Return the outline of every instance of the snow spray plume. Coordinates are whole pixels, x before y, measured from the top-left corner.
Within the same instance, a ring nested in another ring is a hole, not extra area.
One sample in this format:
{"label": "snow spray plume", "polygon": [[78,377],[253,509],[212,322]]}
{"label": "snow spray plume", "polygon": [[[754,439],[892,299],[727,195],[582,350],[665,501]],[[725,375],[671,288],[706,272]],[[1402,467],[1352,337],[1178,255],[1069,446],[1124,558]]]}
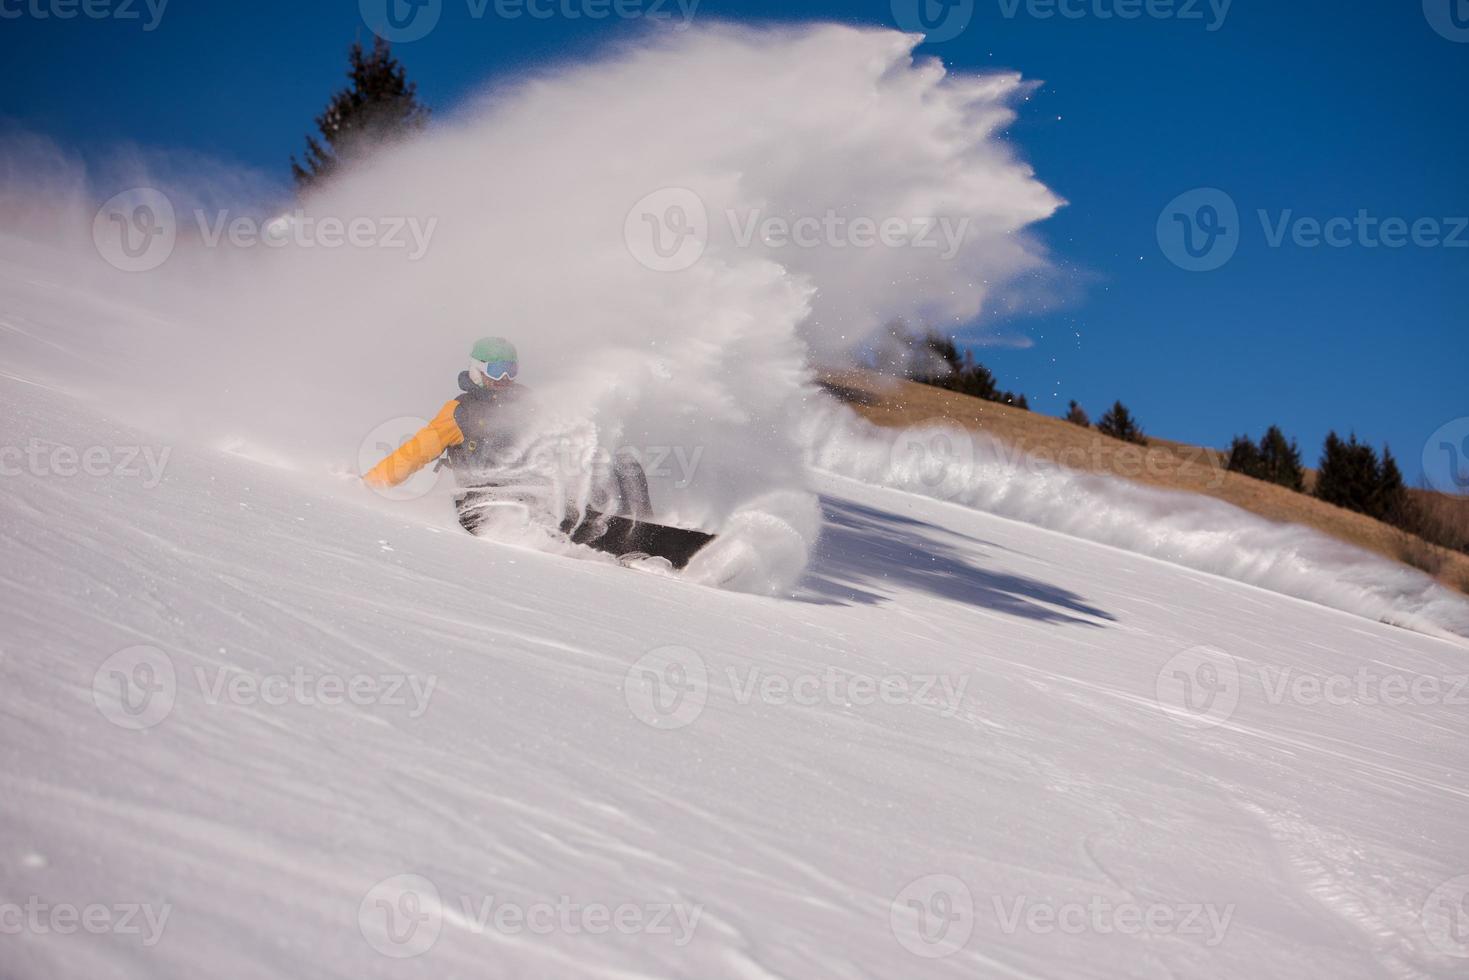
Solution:
{"label": "snow spray plume", "polygon": [[[543,433],[577,458],[628,448],[665,461],[653,478],[654,504],[666,519],[757,537],[749,552],[780,557],[735,580],[738,587],[778,592],[799,575],[818,521],[793,423],[811,398],[810,363],[835,359],[896,316],[931,322],[970,319],[985,302],[985,287],[1045,265],[1022,231],[1060,204],[995,137],[1026,87],[1016,75],[953,76],[934,61],[914,63],[915,35],[828,25],[758,29],[717,25],[648,35],[594,63],[560,68],[515,86],[497,88],[410,144],[391,148],[312,195],[263,248],[231,246],[217,214],[201,229],[183,207],[175,253],[147,279],[172,284],[167,303],[193,340],[143,357],[162,368],[146,387],[149,400],[171,387],[205,437],[296,461],[351,461],[374,425],[404,415],[431,416],[449,395],[473,339],[490,333],[511,337],[521,350],[522,376],[543,405]],[[365,244],[326,248],[319,239],[330,220],[363,223]]]}

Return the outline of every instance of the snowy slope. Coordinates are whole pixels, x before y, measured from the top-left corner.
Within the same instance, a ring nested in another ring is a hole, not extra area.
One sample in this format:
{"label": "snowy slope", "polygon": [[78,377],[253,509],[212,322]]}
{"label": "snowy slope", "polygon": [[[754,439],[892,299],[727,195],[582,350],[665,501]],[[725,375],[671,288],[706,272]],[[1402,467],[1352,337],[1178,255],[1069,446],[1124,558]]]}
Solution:
{"label": "snowy slope", "polygon": [[[1452,976],[1469,967],[1461,928],[1468,763],[1464,646],[952,504],[822,476],[826,529],[798,597],[782,600],[721,592],[605,564],[496,545],[395,512],[373,497],[204,449],[172,443],[160,483],[143,466],[99,477],[10,468],[0,500],[0,746],[0,974],[9,977],[373,977]],[[165,447],[9,367],[0,385],[5,446]],[[1420,683],[1403,704],[1392,679]],[[93,933],[65,913],[91,909]]]}

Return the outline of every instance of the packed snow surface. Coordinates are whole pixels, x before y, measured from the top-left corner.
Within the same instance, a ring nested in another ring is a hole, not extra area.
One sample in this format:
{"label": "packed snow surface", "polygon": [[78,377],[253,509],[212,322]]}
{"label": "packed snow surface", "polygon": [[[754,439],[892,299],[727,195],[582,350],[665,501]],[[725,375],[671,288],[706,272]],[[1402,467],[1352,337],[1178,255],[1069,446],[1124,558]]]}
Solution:
{"label": "packed snow surface", "polygon": [[332,493],[292,472],[204,448],[159,443],[80,399],[18,375],[0,378],[6,445],[105,448],[88,473],[52,453],[6,471],[0,514],[3,766],[0,770],[0,972],[9,977],[380,977],[1449,976],[1462,969],[1468,763],[1464,646],[972,509],[829,475],[817,477],[825,523],[812,563],[793,597],[756,597],[621,568],[590,555],[548,554],[477,539],[347,487]]}

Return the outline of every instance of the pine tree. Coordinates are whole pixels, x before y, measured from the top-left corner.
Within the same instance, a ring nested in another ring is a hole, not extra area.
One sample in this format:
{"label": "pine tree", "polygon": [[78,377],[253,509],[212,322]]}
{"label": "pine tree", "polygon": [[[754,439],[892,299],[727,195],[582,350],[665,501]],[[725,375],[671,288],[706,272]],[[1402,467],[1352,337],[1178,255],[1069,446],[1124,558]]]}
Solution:
{"label": "pine tree", "polygon": [[1247,436],[1241,435],[1235,437],[1232,442],[1226,467],[1229,471],[1236,472],[1257,479],[1263,479],[1265,470],[1261,458],[1261,453],[1255,442]]}
{"label": "pine tree", "polygon": [[1091,423],[1087,414],[1075,400],[1070,400],[1069,407],[1065,419],[1067,421],[1085,428],[1090,428]]}
{"label": "pine tree", "polygon": [[1097,430],[1108,436],[1130,442],[1141,444],[1147,444],[1142,428],[1119,399],[1101,418],[1097,424]]}
{"label": "pine tree", "polygon": [[1287,438],[1278,426],[1271,425],[1257,444],[1245,436],[1236,436],[1231,445],[1227,469],[1264,481],[1275,483],[1298,492],[1304,491],[1304,472],[1297,443]]}
{"label": "pine tree", "polygon": [[953,390],[985,400],[996,401],[1001,397],[994,375],[989,369],[979,362],[974,362],[961,375],[957,376],[949,387]]}
{"label": "pine tree", "polygon": [[1354,497],[1350,484],[1347,445],[1331,430],[1326,437],[1318,467],[1318,473],[1314,495],[1325,502],[1350,509]]}
{"label": "pine tree", "polygon": [[1000,402],[1028,410],[1028,401],[1024,394],[1000,389],[992,372],[984,365],[974,359],[972,351],[968,349],[960,350],[954,340],[933,330],[925,334],[910,333],[900,323],[891,329],[902,332],[906,349],[907,374],[918,382],[993,402]]}
{"label": "pine tree", "polygon": [[1377,506],[1381,476],[1380,462],[1374,449],[1368,444],[1359,442],[1353,433],[1346,444],[1350,503],[1351,508],[1375,517],[1380,515]]}
{"label": "pine tree", "polygon": [[1261,478],[1299,492],[1304,489],[1304,472],[1297,443],[1293,440],[1288,440],[1279,427],[1272,424],[1261,438],[1258,449],[1261,471]]}
{"label": "pine tree", "polygon": [[378,36],[369,53],[356,41],[349,52],[351,86],[334,94],[326,109],[314,120],[322,140],[308,134],[304,165],[292,157],[291,166],[298,188],[309,189],[328,179],[344,165],[361,158],[381,143],[409,137],[426,126],[430,110],[417,100],[416,83],[407,82],[405,69],[392,55],[388,43]]}
{"label": "pine tree", "polygon": [[[1320,464],[1315,494],[1318,498],[1341,507],[1375,516],[1383,516],[1384,471],[1376,453],[1370,445],[1359,442],[1353,433],[1345,443],[1332,431],[1327,437]],[[1401,489],[1401,477],[1394,460],[1392,467],[1397,484]]]}
{"label": "pine tree", "polygon": [[1024,395],[1007,390],[998,393],[994,400],[1004,404],[1025,410],[1029,410],[1028,402]]}
{"label": "pine tree", "polygon": [[1389,448],[1384,444],[1382,456],[1369,512],[1380,519],[1392,523],[1399,523],[1404,520],[1407,497],[1406,487],[1400,470]]}

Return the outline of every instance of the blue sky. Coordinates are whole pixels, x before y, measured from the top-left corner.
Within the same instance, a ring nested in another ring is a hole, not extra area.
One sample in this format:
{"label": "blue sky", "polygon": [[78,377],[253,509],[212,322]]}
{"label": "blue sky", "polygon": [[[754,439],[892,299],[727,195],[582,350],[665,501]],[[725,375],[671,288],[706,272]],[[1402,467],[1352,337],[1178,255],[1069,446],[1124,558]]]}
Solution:
{"label": "blue sky", "polygon": [[[1417,478],[1431,433],[1469,411],[1469,154],[1469,0],[1345,4],[1323,0],[1198,0],[961,0],[948,10],[929,6],[930,21],[955,37],[920,48],[956,68],[1012,67],[1043,83],[1007,135],[1069,206],[1039,228],[1072,295],[1064,308],[1022,310],[1003,321],[1003,332],[1031,337],[1029,348],[989,347],[976,351],[1007,387],[1025,391],[1035,409],[1058,415],[1074,397],[1095,416],[1120,396],[1155,435],[1218,446],[1276,421],[1299,440],[1310,464],[1330,427],[1392,446],[1410,480]],[[232,3],[170,0],[156,16],[159,0],[89,0],[115,17],[58,19],[68,0],[0,0],[0,56],[8,69],[0,115],[92,159],[122,142],[201,152],[261,169],[286,182],[288,161],[330,93],[341,84],[347,44],[366,27],[357,1]],[[520,17],[472,16],[477,0],[442,0],[441,20],[426,37],[396,47],[427,103],[446,107],[489,78],[582,53],[636,25],[614,18]],[[911,0],[851,3],[700,0],[695,18],[825,20],[894,25],[912,15]],[[1191,230],[1201,250],[1208,199],[1178,196],[1200,188],[1218,188],[1239,213],[1200,260],[1188,260],[1181,236]],[[1399,248],[1378,244],[1389,218],[1421,233]],[[1331,221],[1340,248],[1318,243],[1304,219]],[[1218,268],[1187,272],[1169,255]],[[583,12],[597,0],[553,0]],[[623,0],[629,9],[646,10],[661,0]]]}

